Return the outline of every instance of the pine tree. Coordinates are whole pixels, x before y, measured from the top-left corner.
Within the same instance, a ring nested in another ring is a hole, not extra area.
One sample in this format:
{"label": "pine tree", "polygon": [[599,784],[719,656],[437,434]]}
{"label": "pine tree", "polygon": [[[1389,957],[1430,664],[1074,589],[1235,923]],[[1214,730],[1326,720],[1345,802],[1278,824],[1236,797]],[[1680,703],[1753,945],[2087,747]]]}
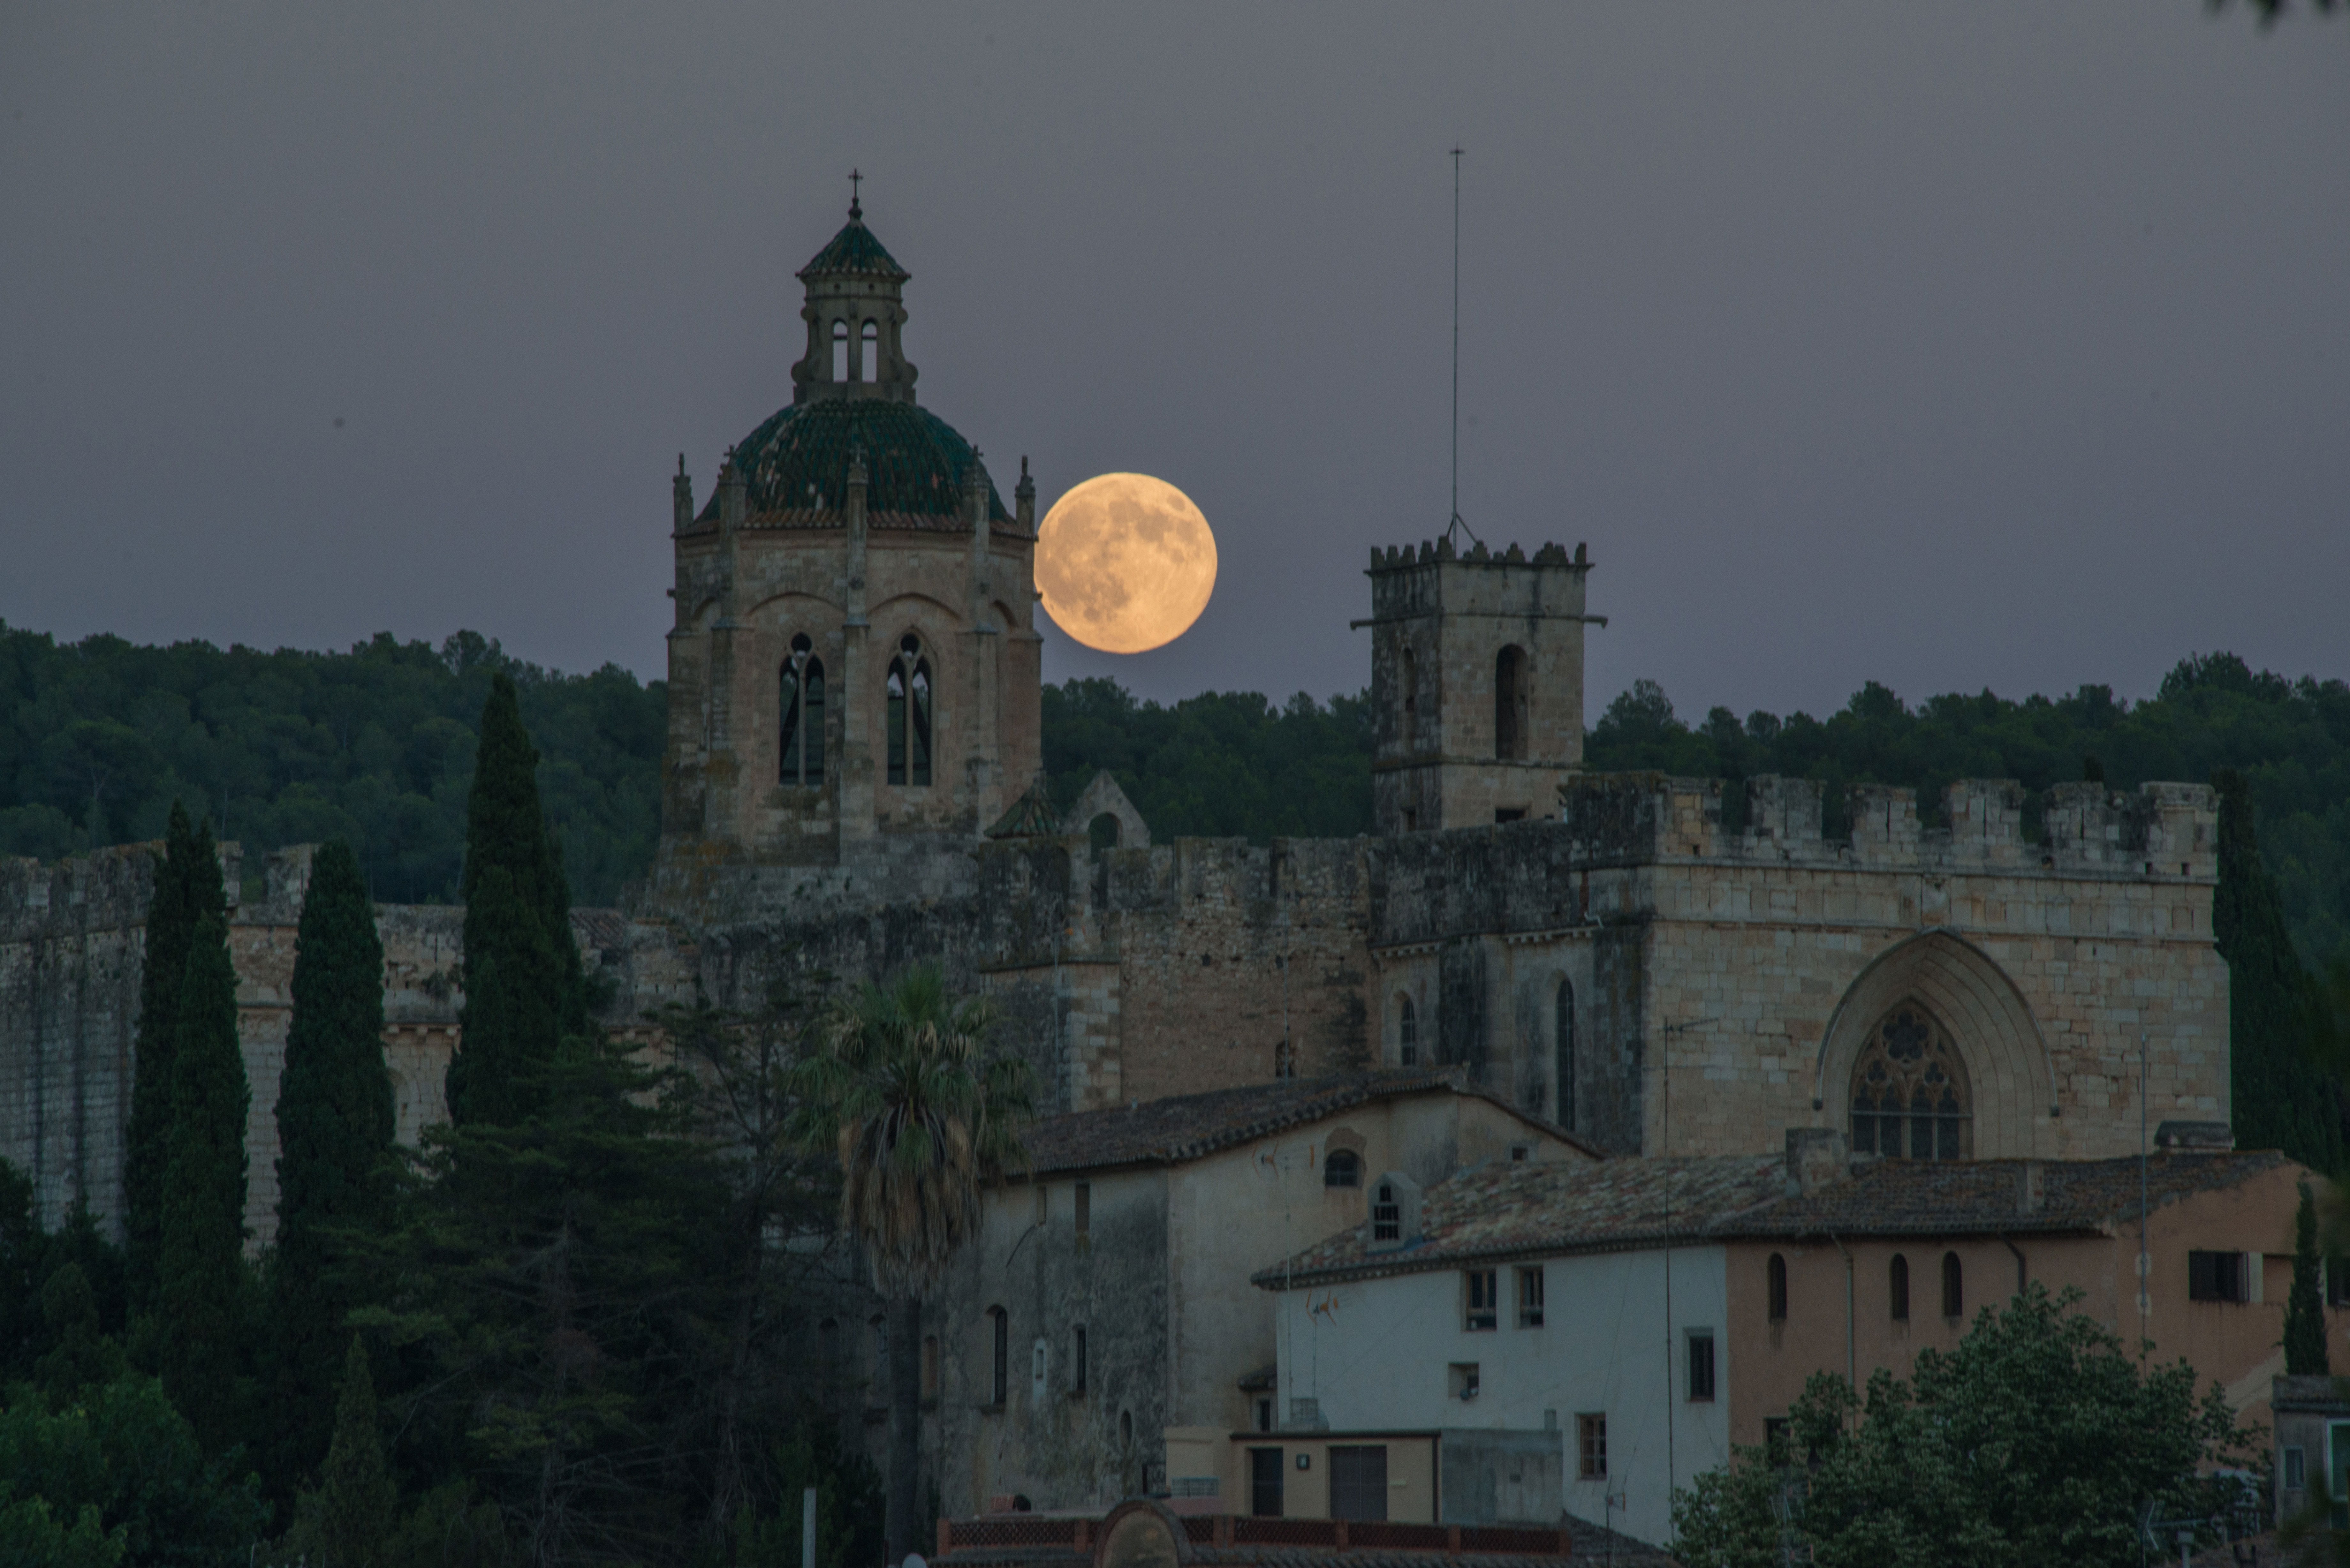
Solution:
{"label": "pine tree", "polygon": [[2288,1375],[2326,1375],[2330,1372],[2324,1318],[2319,1284],[2320,1262],[2317,1248],[2317,1220],[2312,1189],[2305,1182],[2300,1186],[2295,1225],[2295,1245],[2291,1282],[2286,1302],[2282,1345]]}
{"label": "pine tree", "polygon": [[136,1035],[131,1107],[125,1149],[123,1217],[130,1299],[137,1310],[151,1311],[155,1304],[164,1190],[163,1179],[172,1120],[171,1096],[178,1000],[195,928],[203,917],[223,913],[226,898],[217,851],[207,830],[175,802],[170,817],[164,858],[157,864],[146,925],[140,1018]]}
{"label": "pine tree", "polygon": [[535,778],[537,755],[521,722],[517,691],[508,676],[498,674],[484,711],[475,771],[469,797],[466,859],[461,890],[467,905],[463,929],[465,989],[459,1048],[447,1071],[447,1096],[452,1121],[507,1126],[525,1118],[538,1103],[560,1040],[587,1029],[586,991],[577,950],[569,930],[569,893],[558,855],[546,829]]}
{"label": "pine tree", "polygon": [[390,1223],[395,1109],[383,1054],[383,953],[360,864],[348,845],[335,839],[319,847],[312,862],[290,988],[293,1005],[276,1115],[280,1142],[277,1244],[272,1274],[273,1338],[277,1358],[276,1417],[286,1474],[307,1474],[326,1448],[345,1315],[357,1303],[343,1233],[378,1234]]}
{"label": "pine tree", "polygon": [[317,1495],[306,1499],[307,1545],[316,1551],[324,1568],[371,1568],[381,1561],[395,1521],[397,1490],[389,1470],[378,1419],[378,1407],[368,1358],[362,1343],[355,1335],[350,1342],[335,1413],[334,1430]]}
{"label": "pine tree", "polygon": [[234,976],[222,917],[212,914],[196,927],[180,995],[172,1097],[172,1116],[163,1181],[162,1233],[158,1262],[157,1324],[164,1386],[211,1453],[224,1449],[233,1432],[245,1274],[242,1253],[247,1172],[245,1137],[250,1095],[239,1046]]}
{"label": "pine tree", "polygon": [[2220,796],[2218,888],[2214,898],[2213,931],[2220,954],[2229,962],[2232,1124],[2240,1147],[2273,1147],[2323,1172],[2334,1172],[2341,1155],[2341,1112],[2334,1088],[2306,1046],[2310,983],[2291,944],[2275,884],[2260,857],[2249,784],[2234,769],[2221,769],[2213,775]]}

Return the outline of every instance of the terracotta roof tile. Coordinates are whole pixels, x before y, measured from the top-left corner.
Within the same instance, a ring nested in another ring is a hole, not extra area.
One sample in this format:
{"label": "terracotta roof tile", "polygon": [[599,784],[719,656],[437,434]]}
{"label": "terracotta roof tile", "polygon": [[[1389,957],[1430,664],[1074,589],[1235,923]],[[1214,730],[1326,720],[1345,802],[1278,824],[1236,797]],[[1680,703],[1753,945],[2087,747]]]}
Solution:
{"label": "terracotta roof tile", "polygon": [[[1753,1238],[1818,1236],[2017,1234],[2099,1231],[2134,1215],[2139,1200],[2139,1161],[2134,1158],[2091,1161],[1863,1161],[1853,1175],[1804,1196],[1788,1196],[1785,1159],[1777,1154],[1728,1157],[1621,1158],[1596,1164],[1501,1164],[1465,1171],[1430,1188],[1422,1199],[1421,1238],[1401,1250],[1371,1252],[1365,1226],[1336,1234],[1252,1277],[1265,1287],[1451,1267],[1471,1260],[1602,1251]],[[2289,1162],[2275,1151],[2158,1154],[2146,1163],[2147,1201],[2157,1209],[2200,1192],[2230,1187]],[[2027,1163],[2039,1167],[2042,1201],[2027,1212],[2022,1198]]]}
{"label": "terracotta roof tile", "polygon": [[1025,1137],[1032,1170],[1039,1174],[1111,1167],[1185,1162],[1374,1101],[1439,1089],[1489,1100],[1546,1133],[1598,1158],[1601,1152],[1564,1131],[1468,1083],[1465,1073],[1458,1067],[1361,1073],[1313,1080],[1289,1080],[1149,1101],[1123,1107],[1066,1114],[1038,1122]]}

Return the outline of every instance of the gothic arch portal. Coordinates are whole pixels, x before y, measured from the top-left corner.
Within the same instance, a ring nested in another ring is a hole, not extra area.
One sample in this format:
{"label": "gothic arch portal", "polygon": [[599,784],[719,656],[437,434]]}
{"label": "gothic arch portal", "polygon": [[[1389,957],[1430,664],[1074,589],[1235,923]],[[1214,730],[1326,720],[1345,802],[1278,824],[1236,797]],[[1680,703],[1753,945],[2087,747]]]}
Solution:
{"label": "gothic arch portal", "polygon": [[1981,950],[1943,929],[1931,929],[1904,940],[1875,958],[1851,984],[1831,1016],[1822,1040],[1815,1069],[1814,1106],[1844,1127],[1850,1102],[1852,1074],[1868,1033],[1898,1003],[1913,997],[1945,1025],[1963,1061],[1972,1094],[1973,1158],[2035,1158],[2054,1154],[2054,1139],[2045,1122],[2054,1114],[2055,1095],[2049,1053],[2038,1025],[2012,980]]}

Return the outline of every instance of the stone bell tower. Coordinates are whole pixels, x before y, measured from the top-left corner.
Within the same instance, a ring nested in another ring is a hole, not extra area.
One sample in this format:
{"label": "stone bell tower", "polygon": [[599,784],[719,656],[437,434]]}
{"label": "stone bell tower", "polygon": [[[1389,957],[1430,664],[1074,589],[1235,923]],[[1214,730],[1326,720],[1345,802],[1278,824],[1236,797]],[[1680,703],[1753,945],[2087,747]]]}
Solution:
{"label": "stone bell tower", "polygon": [[759,871],[745,887],[782,887],[766,868],[910,866],[933,849],[953,855],[1006,811],[1039,771],[1041,644],[1034,618],[1035,488],[1024,473],[1007,510],[974,446],[915,400],[916,369],[903,352],[905,270],[866,224],[861,202],[852,201],[847,222],[796,275],[804,288],[805,351],[790,369],[793,400],[729,449],[707,503],[699,508],[683,468],[671,481],[676,623],[670,636],[670,707],[656,897],[704,906],[740,868]]}
{"label": "stone bell tower", "polygon": [[1582,765],[1584,628],[1606,618],[1586,615],[1586,550],[1545,544],[1529,558],[1516,544],[1493,553],[1480,542],[1459,553],[1449,534],[1432,544],[1371,551],[1372,617],[1351,624],[1373,631],[1374,806],[1378,831],[1388,835],[1481,826],[1557,815],[1557,786]]}

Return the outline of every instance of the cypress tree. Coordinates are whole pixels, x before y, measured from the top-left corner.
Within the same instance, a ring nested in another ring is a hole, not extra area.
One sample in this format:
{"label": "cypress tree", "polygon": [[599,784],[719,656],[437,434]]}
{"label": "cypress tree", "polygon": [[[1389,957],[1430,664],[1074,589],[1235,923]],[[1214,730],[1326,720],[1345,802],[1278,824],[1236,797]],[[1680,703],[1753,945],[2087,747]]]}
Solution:
{"label": "cypress tree", "polygon": [[468,808],[467,850],[461,888],[467,907],[463,928],[465,986],[459,1049],[451,1061],[446,1081],[450,1114],[454,1122],[506,1125],[523,1120],[538,1105],[561,1038],[587,1030],[585,980],[569,926],[569,895],[559,856],[546,826],[535,777],[537,755],[522,723],[515,683],[503,673],[495,676],[484,708]]}
{"label": "cypress tree", "polygon": [[250,1095],[238,1041],[234,973],[227,949],[225,921],[213,914],[196,927],[180,998],[172,1092],[172,1114],[163,1182],[162,1232],[158,1262],[157,1322],[164,1387],[212,1452],[225,1448],[233,1429],[244,1270],[242,1253],[247,1172],[245,1137]]}
{"label": "cypress tree", "polygon": [[2320,1262],[2317,1250],[2317,1221],[2312,1189],[2304,1182],[2300,1187],[2295,1225],[2295,1244],[2292,1277],[2286,1303],[2282,1345],[2288,1375],[2327,1375],[2330,1369],[2319,1277]]}
{"label": "cypress tree", "polygon": [[319,1491],[310,1502],[307,1544],[316,1549],[325,1568],[370,1568],[383,1560],[395,1518],[398,1490],[389,1470],[378,1421],[378,1407],[366,1351],[357,1335],[350,1342],[336,1409],[332,1439],[324,1466]]}
{"label": "cypress tree", "polygon": [[207,830],[175,800],[170,817],[164,858],[158,864],[145,929],[140,1019],[137,1025],[131,1104],[124,1160],[123,1223],[130,1297],[135,1309],[147,1312],[155,1306],[164,1188],[163,1179],[172,1122],[174,1043],[179,1000],[196,924],[206,916],[224,913],[226,901],[217,851]]}
{"label": "cypress tree", "polygon": [[320,846],[312,861],[290,987],[293,1005],[276,1116],[279,1135],[277,1230],[272,1286],[274,1341],[278,1357],[276,1419],[287,1459],[283,1473],[307,1473],[326,1447],[345,1314],[357,1303],[339,1233],[380,1233],[390,1221],[395,1109],[383,1054],[383,952],[359,858],[346,843],[336,839]]}
{"label": "cypress tree", "polygon": [[2212,925],[2218,950],[2229,964],[2232,1122],[2239,1147],[2274,1147],[2324,1173],[2336,1169],[2341,1151],[2340,1107],[2333,1086],[2306,1046],[2311,988],[2291,943],[2276,887],[2259,854],[2250,788],[2241,773],[2224,768],[2213,775],[2220,797],[2217,887]]}

